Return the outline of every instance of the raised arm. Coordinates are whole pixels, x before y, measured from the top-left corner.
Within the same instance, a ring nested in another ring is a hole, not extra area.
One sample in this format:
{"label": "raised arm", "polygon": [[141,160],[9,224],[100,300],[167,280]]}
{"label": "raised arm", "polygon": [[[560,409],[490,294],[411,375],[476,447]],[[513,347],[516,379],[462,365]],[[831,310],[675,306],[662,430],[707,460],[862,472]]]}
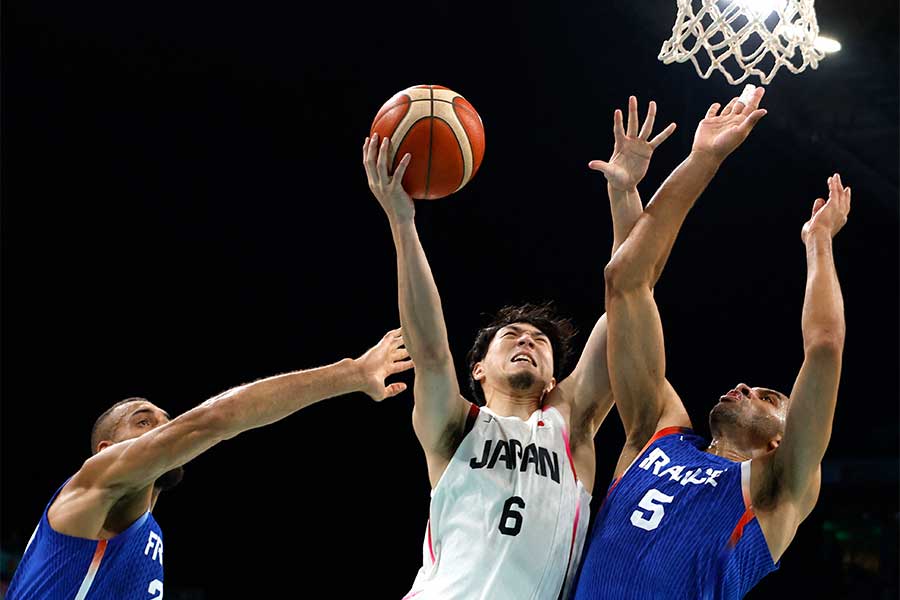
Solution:
{"label": "raised arm", "polygon": [[415,404],[413,412],[413,423],[416,434],[425,451],[433,486],[455,450],[454,443],[463,430],[469,405],[460,394],[438,291],[415,227],[415,208],[412,200],[402,187],[402,179],[412,157],[408,154],[401,159],[393,176],[389,175],[387,165],[390,148],[390,139],[379,140],[377,134],[365,142],[363,149],[364,163],[370,188],[388,216],[397,256],[399,313],[407,348],[417,367],[414,389]]}
{"label": "raised arm", "polygon": [[162,423],[137,437],[111,444],[88,459],[65,487],[51,508],[51,522],[56,530],[71,535],[92,538],[98,534],[112,505],[121,498],[148,487],[163,474],[185,464],[217,443],[247,430],[270,424],[320,400],[361,390],[377,400],[396,395],[407,388],[402,381],[385,386],[385,377],[412,367],[399,330],[386,333],[379,343],[356,360],[346,359],[324,367],[280,375],[231,389],[205,402],[170,421]]}
{"label": "raised arm", "polygon": [[840,176],[836,174],[828,179],[829,197],[827,201],[818,198],[813,205],[811,218],[802,228],[802,239],[806,247],[807,279],[801,322],[804,346],[804,360],[791,393],[782,442],[771,455],[760,461],[763,476],[756,486],[762,491],[776,489],[776,509],[769,519],[777,519],[774,527],[767,527],[766,538],[775,555],[786,548],[798,525],[812,510],[817,500],[820,481],[820,466],[830,438],[840,377],[845,331],[843,299],[834,263],[832,239],[847,221],[851,200],[851,189],[843,187]]}
{"label": "raised arm", "polygon": [[[673,133],[676,126],[672,123],[650,140],[657,111],[656,102],[650,102],[646,119],[639,131],[638,104],[636,97],[630,96],[629,101],[627,129],[624,124],[622,110],[615,110],[613,131],[615,143],[612,156],[608,162],[597,160],[589,162],[589,168],[603,172],[606,177],[611,211],[614,237],[612,253],[616,251],[632,229],[643,209],[637,186],[646,174],[653,151]],[[573,372],[558,386],[564,395],[572,398],[574,412],[575,432],[583,434],[583,438],[592,439],[611,408],[613,402],[607,364],[607,319],[604,313],[596,323]]]}
{"label": "raised arm", "polygon": [[652,292],[652,287],[663,268],[686,215],[718,169],[723,160],[741,144],[766,111],[757,109],[764,92],[760,87],[744,102],[735,97],[719,114],[720,104],[713,104],[698,127],[690,155],[664,182],[644,211],[627,238],[605,269],[606,297],[609,325],[608,357],[612,388],[628,440],[616,473],[622,473],[634,455],[657,430],[669,426],[689,426],[690,422],[682,403],[665,378],[665,359],[662,326]]}

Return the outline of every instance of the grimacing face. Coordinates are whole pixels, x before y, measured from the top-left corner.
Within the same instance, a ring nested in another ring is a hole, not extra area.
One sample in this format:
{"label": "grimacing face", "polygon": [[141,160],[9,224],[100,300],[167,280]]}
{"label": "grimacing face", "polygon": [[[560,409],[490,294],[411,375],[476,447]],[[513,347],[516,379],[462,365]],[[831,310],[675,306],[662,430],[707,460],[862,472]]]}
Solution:
{"label": "grimacing face", "polygon": [[729,431],[733,427],[748,434],[756,445],[764,446],[774,441],[779,442],[783,434],[787,409],[790,401],[787,396],[773,389],[761,387],[752,387],[740,382],[736,387],[720,397],[719,401],[713,408],[710,414],[710,426],[714,435],[729,435]]}
{"label": "grimacing face", "polygon": [[553,355],[550,339],[536,327],[527,323],[514,323],[498,329],[488,347],[484,359],[476,364],[472,374],[477,381],[495,386],[506,384],[517,390],[533,390],[536,394],[548,391],[555,385]]}

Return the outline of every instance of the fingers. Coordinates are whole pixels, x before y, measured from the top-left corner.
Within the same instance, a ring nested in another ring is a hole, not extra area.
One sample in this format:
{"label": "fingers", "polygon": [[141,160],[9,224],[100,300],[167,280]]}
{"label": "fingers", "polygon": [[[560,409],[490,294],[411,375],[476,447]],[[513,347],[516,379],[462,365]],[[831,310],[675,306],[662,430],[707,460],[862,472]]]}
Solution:
{"label": "fingers", "polygon": [[651,101],[649,104],[648,112],[644,123],[639,134],[639,137],[644,140],[648,139],[652,131],[654,125],[657,109],[656,101]]}
{"label": "fingers", "polygon": [[[748,85],[749,88],[753,88],[749,98],[743,98],[746,102],[747,111],[751,112],[757,110],[765,93],[765,88],[750,86]],[[750,90],[745,89],[745,93]]]}
{"label": "fingers", "polygon": [[406,171],[411,161],[411,154],[406,153],[401,160],[398,165],[393,175],[393,180],[392,181],[402,185],[402,181]]}
{"label": "fingers", "polygon": [[388,370],[389,374],[394,374],[406,371],[414,368],[414,361],[410,360],[405,360],[392,363]]}
{"label": "fingers", "polygon": [[407,389],[407,384],[400,382],[396,382],[398,383],[393,383],[385,387],[384,392],[384,398],[388,398],[393,397],[399,394]]}
{"label": "fingers", "polygon": [[378,141],[379,137],[377,133],[375,133],[370,138],[366,138],[366,141],[363,147],[363,161],[370,186],[377,184],[377,175],[375,165],[377,155]]}
{"label": "fingers", "polygon": [[387,169],[387,163],[390,152],[390,139],[386,137],[383,140],[378,151],[377,164],[376,168],[378,177],[382,183],[386,183],[389,181],[389,177]]}
{"label": "fingers", "polygon": [[650,146],[655,149],[665,141],[675,131],[676,127],[676,123],[673,122],[669,125],[649,142]]}
{"label": "fingers", "polygon": [[633,137],[637,135],[638,127],[638,115],[637,100],[635,96],[629,96],[628,117],[626,133],[629,137]]}
{"label": "fingers", "polygon": [[623,115],[621,110],[617,109],[614,112],[614,135],[616,144],[620,144],[624,139],[625,135],[625,131],[623,123]]}
{"label": "fingers", "polygon": [[740,99],[736,97],[731,99],[718,116],[727,116],[731,114],[734,110],[735,106]]}
{"label": "fingers", "polygon": [[720,103],[716,102],[711,105],[706,114],[705,118],[715,117],[721,105]]}
{"label": "fingers", "polygon": [[390,357],[392,361],[397,362],[409,358],[409,354],[407,349],[404,347],[399,348],[395,348],[391,353]]}
{"label": "fingers", "polygon": [[748,135],[755,125],[767,114],[767,110],[763,109],[757,109],[747,115],[745,119],[739,127],[743,135]]}
{"label": "fingers", "polygon": [[611,165],[605,161],[599,160],[594,160],[589,162],[588,166],[590,169],[603,172],[605,174],[611,169]]}
{"label": "fingers", "polygon": [[825,199],[817,198],[814,203],[812,210],[811,216],[815,216],[816,213],[819,212],[826,203]]}

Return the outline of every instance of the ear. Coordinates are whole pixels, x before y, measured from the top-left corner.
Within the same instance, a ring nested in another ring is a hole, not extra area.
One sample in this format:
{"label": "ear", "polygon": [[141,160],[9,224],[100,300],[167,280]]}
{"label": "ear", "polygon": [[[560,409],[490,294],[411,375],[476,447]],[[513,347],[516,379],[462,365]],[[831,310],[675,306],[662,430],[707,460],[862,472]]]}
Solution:
{"label": "ear", "polygon": [[782,437],[779,435],[778,437],[773,439],[768,442],[767,449],[768,451],[772,451],[776,449],[780,446],[780,442],[782,441]]}
{"label": "ear", "polygon": [[114,442],[108,440],[104,440],[100,442],[99,441],[97,448],[97,453],[114,444]]}
{"label": "ear", "polygon": [[544,393],[546,394],[551,392],[555,387],[557,382],[555,378],[551,377],[551,379],[547,387],[545,388]]}
{"label": "ear", "polygon": [[479,382],[483,382],[485,377],[483,365],[481,361],[474,364],[472,374],[474,379]]}

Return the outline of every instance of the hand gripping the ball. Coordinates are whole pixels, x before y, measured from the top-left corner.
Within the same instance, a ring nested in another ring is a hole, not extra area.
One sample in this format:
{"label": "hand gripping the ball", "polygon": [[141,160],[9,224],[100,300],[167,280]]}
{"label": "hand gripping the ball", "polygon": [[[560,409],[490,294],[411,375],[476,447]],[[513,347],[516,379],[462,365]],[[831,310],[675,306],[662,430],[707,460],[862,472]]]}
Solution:
{"label": "hand gripping the ball", "polygon": [[400,223],[412,221],[416,212],[412,199],[402,186],[403,177],[411,160],[409,152],[403,156],[392,175],[388,173],[387,162],[390,151],[390,138],[384,138],[379,146],[379,137],[377,133],[370,138],[366,138],[363,147],[363,162],[367,176],[368,185],[392,223]]}

